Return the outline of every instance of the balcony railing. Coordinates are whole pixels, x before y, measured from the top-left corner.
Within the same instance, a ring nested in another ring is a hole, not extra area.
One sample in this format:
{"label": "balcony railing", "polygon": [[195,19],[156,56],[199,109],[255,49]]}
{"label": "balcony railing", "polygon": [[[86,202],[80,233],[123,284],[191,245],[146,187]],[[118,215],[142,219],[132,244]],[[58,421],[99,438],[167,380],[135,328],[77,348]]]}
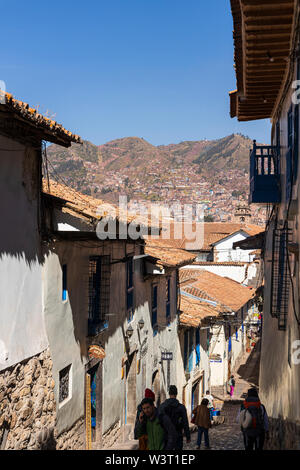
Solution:
{"label": "balcony railing", "polygon": [[280,180],[280,176],[278,163],[278,159],[276,153],[276,148],[272,146],[257,146],[255,139],[253,142],[253,148],[250,152],[250,203],[264,204],[271,203],[278,203],[281,201]]}

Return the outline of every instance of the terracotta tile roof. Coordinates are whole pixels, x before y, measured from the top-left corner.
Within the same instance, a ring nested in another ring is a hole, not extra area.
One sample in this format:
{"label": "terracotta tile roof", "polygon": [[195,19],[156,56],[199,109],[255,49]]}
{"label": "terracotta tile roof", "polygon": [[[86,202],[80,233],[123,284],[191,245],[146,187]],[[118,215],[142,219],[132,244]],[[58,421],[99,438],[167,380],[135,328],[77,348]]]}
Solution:
{"label": "terracotta tile roof", "polygon": [[[205,222],[202,224],[199,223],[199,230],[202,230],[202,225],[204,229],[203,236],[199,236],[199,242],[192,250],[187,246],[190,242],[185,236],[184,234],[178,238],[174,227],[174,223],[171,224],[170,229],[170,235],[166,239],[167,232],[162,231],[161,236],[165,241],[168,240],[169,246],[182,249],[190,249],[190,251],[211,251],[211,245],[232,234],[240,230],[244,231],[251,236],[263,231],[263,228],[252,224],[209,222]],[[196,230],[196,223],[188,225],[193,232],[193,234]]]}
{"label": "terracotta tile roof", "polygon": [[178,267],[183,266],[189,264],[193,262],[196,257],[187,251],[175,248],[169,246],[168,242],[163,243],[163,240],[155,240],[150,238],[145,240],[145,253],[158,259],[157,264],[170,267]]}
{"label": "terracotta tile roof", "polygon": [[1,116],[1,111],[11,112],[13,118],[15,118],[24,121],[41,133],[41,138],[61,145],[68,146],[72,144],[70,142],[81,143],[80,137],[67,130],[55,121],[41,114],[35,109],[31,107],[26,103],[16,99],[10,94],[0,90],[0,118]]}
{"label": "terracotta tile roof", "polygon": [[196,271],[198,275],[196,281],[194,270],[181,270],[179,274],[180,284],[182,289],[194,295],[202,297],[205,293],[207,299],[212,299],[233,311],[237,311],[251,299],[255,296],[255,289],[251,289],[242,285],[237,282],[226,277],[222,277],[210,272],[203,270]]}
{"label": "terracotta tile roof", "polygon": [[52,180],[49,181],[51,187],[48,187],[48,181],[44,179],[43,182],[43,190],[44,194],[60,199],[63,206],[62,210],[80,218],[88,218],[94,223],[99,221],[104,217],[115,219],[121,223],[127,224],[132,223],[135,225],[139,225],[150,229],[150,223],[147,218],[137,215],[128,215],[127,212],[120,210],[117,206],[78,192],[72,188]]}
{"label": "terracotta tile roof", "polygon": [[198,328],[200,326],[203,320],[208,317],[214,317],[218,316],[220,312],[220,308],[216,307],[200,301],[181,295],[180,302],[180,312],[179,319],[180,325]]}

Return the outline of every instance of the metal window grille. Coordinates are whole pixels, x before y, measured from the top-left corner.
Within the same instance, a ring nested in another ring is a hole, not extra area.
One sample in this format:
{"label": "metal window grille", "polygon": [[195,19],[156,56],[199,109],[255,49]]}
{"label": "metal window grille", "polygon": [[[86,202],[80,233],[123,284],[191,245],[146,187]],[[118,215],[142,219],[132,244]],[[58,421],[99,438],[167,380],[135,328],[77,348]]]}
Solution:
{"label": "metal window grille", "polygon": [[60,371],[59,374],[59,403],[63,402],[65,400],[69,397],[70,389],[70,371],[71,365],[70,365]]}
{"label": "metal window grille", "polygon": [[109,312],[110,288],[110,257],[106,255],[107,256],[91,256],[89,259],[89,275],[88,279],[89,299],[88,313],[90,334],[95,330],[98,326],[105,323],[106,316]]}
{"label": "metal window grille", "polygon": [[166,317],[168,322],[169,322],[171,313],[170,308],[170,280],[168,277],[166,284]]}
{"label": "metal window grille", "polygon": [[288,201],[290,198],[292,183],[292,167],[293,161],[292,163],[293,151],[293,114],[292,107],[291,107],[288,113],[288,119],[287,117],[288,125],[288,150],[286,156],[286,200]]}
{"label": "metal window grille", "polygon": [[294,135],[293,156],[293,183],[296,183],[297,179],[298,171],[299,148],[299,105],[295,105],[294,122]]}
{"label": "metal window grille", "polygon": [[274,229],[273,236],[272,272],[271,289],[271,315],[278,319],[278,330],[285,330],[287,321],[290,286],[289,271],[288,273],[287,245],[290,240],[290,236],[291,230],[287,228],[282,229]]}

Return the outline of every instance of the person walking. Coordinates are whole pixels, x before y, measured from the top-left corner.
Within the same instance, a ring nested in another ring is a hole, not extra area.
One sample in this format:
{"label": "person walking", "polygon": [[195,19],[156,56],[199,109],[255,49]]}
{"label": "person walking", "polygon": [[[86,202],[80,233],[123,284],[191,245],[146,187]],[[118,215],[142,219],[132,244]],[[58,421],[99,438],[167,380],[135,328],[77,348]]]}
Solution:
{"label": "person walking", "polygon": [[159,415],[152,399],[150,398],[144,398],[141,403],[142,410],[140,414],[136,430],[137,439],[146,434],[148,437],[148,441],[147,450],[174,450],[177,442],[177,432],[172,422],[166,413]]}
{"label": "person walking", "polygon": [[[147,450],[148,436],[145,434],[141,436],[138,438],[137,435],[137,428],[139,421],[139,416],[142,410],[142,406],[140,402],[137,408],[137,412],[136,416],[134,432],[134,439],[140,439],[139,440],[139,450]],[[147,398],[151,398],[155,403],[155,396],[154,392],[151,389],[147,388],[145,390],[144,397]]]}
{"label": "person walking", "polygon": [[209,428],[211,428],[211,423],[209,411],[207,406],[209,402],[207,398],[203,398],[200,405],[197,406],[192,412],[195,418],[194,422],[198,428],[197,449],[200,449],[201,447],[202,434],[204,433],[205,447],[206,449],[210,449],[209,442]]}
{"label": "person walking", "polygon": [[233,375],[231,375],[231,376],[228,383],[230,387],[230,396],[232,399],[233,395],[235,386],[235,380]]}
{"label": "person walking", "polygon": [[191,438],[188,419],[187,414],[186,407],[177,400],[178,391],[176,385],[171,385],[169,388],[169,399],[165,400],[160,406],[158,411],[160,415],[166,413],[171,420],[176,430],[177,434],[177,439],[176,443],[175,450],[183,450],[183,436],[185,436],[187,444],[191,442]]}
{"label": "person walking", "polygon": [[215,405],[214,398],[210,393],[208,389],[206,392],[206,393],[203,398],[207,399],[209,403],[208,404],[208,408],[210,415],[210,420],[213,421],[213,410],[215,409]]}
{"label": "person walking", "polygon": [[269,439],[269,425],[268,416],[264,405],[260,401],[256,388],[250,388],[248,392],[247,396],[241,407],[238,417],[238,420],[240,424],[244,439],[245,450],[249,451],[254,450],[263,450],[264,443],[266,438]]}

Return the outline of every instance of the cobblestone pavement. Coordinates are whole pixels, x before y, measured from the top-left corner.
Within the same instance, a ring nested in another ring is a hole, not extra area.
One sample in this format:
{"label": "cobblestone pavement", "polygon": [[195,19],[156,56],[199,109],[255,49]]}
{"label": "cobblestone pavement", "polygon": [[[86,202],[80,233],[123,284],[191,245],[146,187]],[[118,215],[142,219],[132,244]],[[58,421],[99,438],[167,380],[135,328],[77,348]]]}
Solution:
{"label": "cobblestone pavement", "polygon": [[[260,351],[259,342],[249,356],[249,354],[245,354],[241,361],[240,365],[234,374],[236,382],[233,399],[227,397],[229,396],[218,396],[221,410],[221,414],[225,419],[224,424],[220,424],[211,428],[209,434],[210,446],[212,450],[244,450],[243,437],[239,425],[236,421],[237,415],[241,404],[246,395],[247,390],[253,386],[258,387]],[[197,446],[197,432],[192,433],[191,443],[183,445],[185,450],[195,450]],[[202,438],[201,449],[205,449],[204,442],[204,435]]]}
{"label": "cobblestone pavement", "polygon": [[[244,450],[243,439],[240,429],[239,425],[230,425],[222,424],[217,426],[210,429],[209,434],[209,438],[210,446],[211,450]],[[195,450],[197,446],[197,432],[194,432],[192,435],[190,444],[184,444],[184,450]],[[204,435],[202,438],[201,449],[205,449],[204,442]]]}

